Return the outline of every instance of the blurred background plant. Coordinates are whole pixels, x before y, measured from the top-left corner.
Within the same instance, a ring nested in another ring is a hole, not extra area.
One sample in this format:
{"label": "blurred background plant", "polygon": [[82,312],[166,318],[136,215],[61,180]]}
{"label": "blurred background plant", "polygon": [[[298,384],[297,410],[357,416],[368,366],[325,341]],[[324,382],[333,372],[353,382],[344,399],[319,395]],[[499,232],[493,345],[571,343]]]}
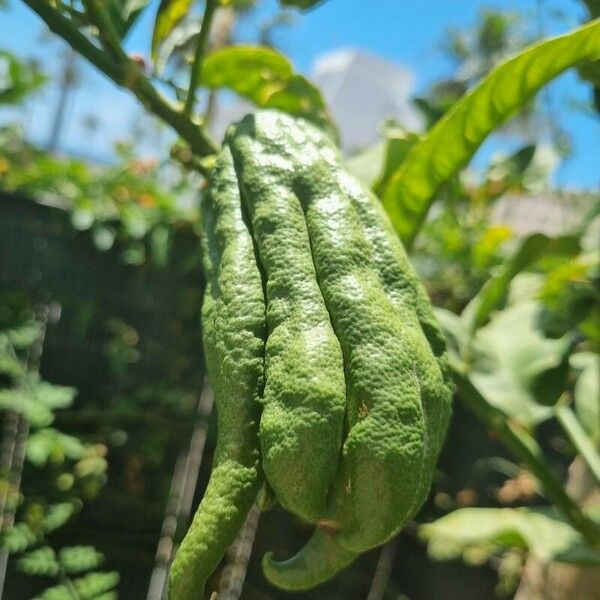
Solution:
{"label": "blurred background plant", "polygon": [[[179,140],[153,116],[137,117],[108,164],[59,153],[68,93],[86,81],[78,75],[76,53],[66,51],[58,77],[62,90],[48,144],[33,143],[25,134],[22,114],[0,128],[0,404],[5,424],[0,448],[4,598],[160,599],[168,561],[206,484],[216,432],[203,372],[198,314],[203,284],[198,245],[201,194],[214,147],[209,135],[199,135],[144,90],[134,90],[179,133]],[[446,332],[457,383],[456,411],[431,496],[415,522],[382,552],[370,552],[335,581],[297,598],[489,598],[495,595],[523,600],[596,598],[600,558],[598,548],[600,448],[600,258],[598,244],[600,197],[596,190],[557,189],[552,172],[575,153],[555,113],[565,108],[543,92],[535,99],[521,95],[519,116],[507,123],[493,119],[502,148],[481,168],[458,162],[425,202],[425,218],[405,237]],[[293,26],[298,14],[284,5],[256,24],[258,2],[238,1],[217,8],[208,40],[205,13],[193,3],[161,2],[156,13],[150,56],[129,57],[148,81],[178,101],[205,126],[233,95],[257,106],[277,108],[309,119],[336,137],[339,133],[321,92],[276,49],[277,28]],[[489,9],[472,28],[451,30],[442,46],[453,70],[412,99],[424,123],[420,132],[392,119],[382,124],[380,142],[347,156],[348,167],[385,202],[403,203],[395,191],[405,160],[419,160],[419,147],[503,61],[543,34],[538,21],[516,13]],[[241,552],[232,551],[210,585],[246,599],[283,598],[261,578],[260,559],[267,547],[287,556],[299,547],[309,530],[276,507],[261,515],[248,565],[232,579]],[[2,50],[0,54],[0,107],[21,107],[52,81],[36,63]],[[111,23],[123,38],[145,11],[147,2],[114,2]],[[61,5],[54,11],[98,44],[83,4]],[[595,61],[579,69],[591,92],[585,111],[594,111]],[[254,27],[258,45],[235,45],[238,22]],[[163,147],[165,138],[172,151],[158,160],[145,158],[143,141]],[[102,135],[102,123],[92,114],[83,126],[91,137]],[[596,2],[586,0],[590,18],[598,16]],[[202,69],[190,83],[190,67]]]}

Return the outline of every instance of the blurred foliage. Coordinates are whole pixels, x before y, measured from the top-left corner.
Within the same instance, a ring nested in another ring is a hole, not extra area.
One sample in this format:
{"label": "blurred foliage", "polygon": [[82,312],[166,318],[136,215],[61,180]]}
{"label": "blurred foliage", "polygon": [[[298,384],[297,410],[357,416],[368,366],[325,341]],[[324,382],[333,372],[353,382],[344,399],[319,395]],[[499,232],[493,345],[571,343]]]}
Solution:
{"label": "blurred foliage", "polygon": [[447,560],[462,556],[467,562],[484,562],[493,553],[510,548],[529,550],[533,555],[546,561],[553,560],[582,564],[600,564],[600,551],[590,548],[557,511],[546,508],[491,509],[487,508],[466,508],[455,511],[433,523],[424,525],[420,529],[420,534],[428,543],[428,550],[433,557],[439,560]]}
{"label": "blurred foliage", "polygon": [[46,79],[35,62],[26,62],[19,59],[9,52],[0,50],[0,106],[4,104],[17,104],[26,98],[27,95],[37,90],[45,83]]}
{"label": "blurred foliage", "polygon": [[192,175],[186,178],[174,172],[168,175],[169,190],[162,174],[161,166],[153,160],[136,159],[130,146],[124,143],[117,146],[118,164],[102,167],[94,167],[81,160],[53,156],[24,141],[17,127],[0,128],[0,189],[21,191],[42,202],[69,210],[73,226],[80,231],[89,230],[97,248],[104,251],[110,250],[118,241],[127,244],[121,254],[123,262],[130,264],[143,264],[147,258],[159,267],[165,266],[171,242],[172,230],[182,226],[195,228],[198,221],[198,206],[194,185],[200,187],[199,181]]}
{"label": "blurred foliage", "polygon": [[[105,558],[92,547],[64,546],[57,553],[53,547],[54,532],[64,527],[82,507],[83,503],[96,497],[106,480],[106,445],[85,443],[82,439],[50,427],[58,410],[71,407],[76,390],[42,381],[29,362],[42,342],[42,330],[31,309],[13,305],[3,296],[0,303],[3,317],[0,327],[0,408],[5,414],[5,422],[11,419],[18,423],[13,436],[5,426],[2,453],[3,470],[0,474],[0,488],[5,526],[0,537],[0,546],[10,553],[20,555],[15,565],[25,575],[43,578],[46,588],[38,597],[71,600],[73,588],[80,591],[80,598],[98,599],[101,593],[108,592],[115,598],[114,588],[118,582],[118,573],[96,571]],[[22,439],[17,432],[22,428],[27,422],[29,439]],[[14,459],[24,448],[24,468]],[[8,460],[7,449],[11,443],[14,447],[12,460]],[[61,582],[55,587],[48,587],[47,581]],[[16,521],[11,524],[7,517],[16,514]],[[73,578],[72,575],[84,573],[83,577]],[[18,484],[23,476],[23,485]]]}

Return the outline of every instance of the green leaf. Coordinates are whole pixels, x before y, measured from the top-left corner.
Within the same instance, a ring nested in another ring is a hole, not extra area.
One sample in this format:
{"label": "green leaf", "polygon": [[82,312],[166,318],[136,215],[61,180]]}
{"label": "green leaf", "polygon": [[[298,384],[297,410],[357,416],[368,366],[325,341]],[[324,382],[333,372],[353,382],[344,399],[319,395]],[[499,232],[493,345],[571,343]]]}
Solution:
{"label": "green leaf", "polygon": [[463,370],[462,365],[463,355],[468,347],[469,339],[468,331],[462,319],[457,315],[446,309],[438,307],[434,307],[434,311],[439,324],[445,338],[449,355],[452,362],[459,371]]}
{"label": "green leaf", "polygon": [[531,165],[536,152],[536,145],[526,145],[515,152],[507,156],[494,157],[491,161],[488,170],[486,183],[488,190],[495,188],[499,191],[488,191],[489,196],[493,198],[503,193],[508,189],[518,187],[522,184],[523,177],[527,170]]}
{"label": "green leaf", "polygon": [[95,569],[101,565],[105,557],[92,546],[72,546],[63,548],[59,552],[59,562],[63,569],[69,574],[79,573]]}
{"label": "green leaf", "polygon": [[52,411],[45,406],[35,401],[30,393],[24,388],[17,388],[13,389],[0,389],[0,410],[12,410],[24,416],[30,423],[34,427],[42,427],[46,426],[52,422],[54,417]]}
{"label": "green leaf", "polygon": [[17,328],[8,330],[4,332],[7,337],[9,342],[16,348],[21,349],[27,348],[33,345],[39,338],[41,333],[38,325],[34,323],[23,325]]}
{"label": "green leaf", "polygon": [[120,578],[118,572],[100,572],[96,573],[91,573],[83,577],[74,580],[73,583],[82,600],[93,600],[97,599],[99,595],[104,593],[109,592],[117,586]]}
{"label": "green leaf", "polygon": [[0,389],[0,410],[12,410],[21,414],[29,421],[33,427],[44,427],[51,423],[54,418],[53,413],[56,409],[65,408],[71,405],[76,392],[74,388],[53,385],[38,379],[38,377],[30,374],[26,376],[24,385],[20,387],[11,389]]}
{"label": "green leaf", "polygon": [[268,47],[239,45],[218,50],[208,56],[203,65],[202,72],[202,84],[211,89],[228,88],[262,108],[275,108],[296,116],[302,117],[313,122],[322,128],[332,128],[327,116],[324,101],[318,89],[304,77],[295,73],[291,64],[282,54]]}
{"label": "green leaf", "polygon": [[129,27],[131,26],[133,21],[138,18],[141,12],[147,7],[151,0],[126,0],[122,2],[123,6],[123,9],[122,13],[125,20]]}
{"label": "green leaf", "polygon": [[37,90],[45,83],[46,77],[35,67],[21,61],[7,51],[0,51],[0,105],[5,104],[16,104],[20,102],[29,94]]}
{"label": "green leaf", "polygon": [[33,532],[31,528],[25,523],[20,522],[15,525],[3,533],[0,538],[0,545],[12,554],[22,552],[34,544],[39,541],[39,535]]}
{"label": "green leaf", "polygon": [[50,547],[46,546],[41,548],[31,551],[26,554],[17,561],[18,568],[24,573],[28,575],[33,575],[51,577],[55,576],[58,572],[60,567],[56,559],[55,552]]}
{"label": "green leaf", "polygon": [[396,229],[405,242],[410,245],[425,220],[428,211],[440,186],[466,165],[481,144],[491,132],[527,103],[534,94],[544,85],[567,69],[584,61],[592,61],[600,58],[600,20],[596,20],[563,36],[544,41],[529,48],[495,69],[475,88],[452,108],[409,153],[407,157],[388,185],[383,200],[386,209]]}
{"label": "green leaf", "polygon": [[187,14],[194,3],[194,0],[161,0],[156,17],[154,27],[151,46],[151,56],[153,61],[157,60],[160,46],[177,25]]}
{"label": "green leaf", "polygon": [[422,538],[428,542],[428,551],[433,558],[439,560],[447,560],[459,558],[474,548],[487,549],[488,552],[500,552],[514,548],[526,549],[535,557],[543,561],[555,561],[579,564],[600,564],[600,552],[588,546],[581,535],[566,522],[553,508],[520,508],[516,509],[474,508],[465,508],[456,511],[432,523],[421,526],[419,532]]}
{"label": "green leaf", "polygon": [[369,147],[353,154],[345,159],[345,165],[347,170],[366,187],[371,188],[380,175],[381,167],[384,161],[386,152],[386,143],[381,141],[376,143]]}
{"label": "green leaf", "polygon": [[33,598],[32,600],[73,600],[73,594],[66,585],[60,584],[55,586],[48,588],[39,595]]}
{"label": "green leaf", "polygon": [[600,356],[590,352],[581,352],[571,356],[571,363],[574,368],[581,370],[574,389],[574,397],[575,409],[581,423],[595,444],[600,444]]}
{"label": "green leaf", "polygon": [[77,438],[63,433],[51,428],[44,428],[30,435],[26,448],[26,458],[37,467],[45,466],[52,459],[62,459],[67,458],[73,460],[81,459],[84,455],[87,447]]}
{"label": "green leaf", "polygon": [[280,4],[285,7],[294,7],[303,10],[308,10],[314,8],[325,0],[280,0]]}
{"label": "green leaf", "polygon": [[106,3],[106,9],[115,30],[121,39],[125,38],[133,25],[150,2],[150,0],[108,0]]}
{"label": "green leaf", "polygon": [[591,473],[595,478],[597,483],[600,484],[600,457],[592,441],[589,437],[570,407],[562,403],[558,403],[555,409],[555,416],[572,443],[576,451],[587,465]]}
{"label": "green leaf", "polygon": [[41,522],[41,528],[46,534],[63,526],[72,516],[75,513],[77,506],[74,502],[64,502],[55,504],[49,506]]}
{"label": "green leaf", "polygon": [[535,302],[524,302],[509,307],[495,315],[486,326],[479,329],[472,340],[468,355],[468,377],[476,388],[489,403],[526,426],[534,425],[550,417],[553,411],[547,406],[555,403],[565,389],[569,370],[568,357],[574,341],[570,335],[557,339],[546,338],[540,328],[540,321],[543,314],[543,306]]}
{"label": "green leaf", "polygon": [[185,20],[177,25],[161,45],[157,56],[154,62],[154,70],[158,73],[162,73],[171,57],[174,55],[180,60],[184,59],[188,49],[197,40],[201,27],[201,21],[189,18]]}
{"label": "green leaf", "polygon": [[54,385],[44,381],[39,380],[37,376],[32,376],[27,378],[27,384],[33,396],[35,401],[52,410],[67,408],[71,405],[77,392],[76,388]]}
{"label": "green leaf", "polygon": [[382,170],[377,180],[373,185],[373,190],[379,197],[383,196],[390,180],[393,175],[404,161],[410,150],[419,140],[419,135],[413,132],[408,131],[401,127],[392,125],[385,128],[385,133],[387,142],[384,161]]}
{"label": "green leaf", "polygon": [[13,352],[9,351],[8,343],[4,343],[6,339],[3,340],[1,335],[0,338],[0,374],[7,375],[14,378],[20,377],[24,375],[24,369],[23,367]]}
{"label": "green leaf", "polygon": [[473,330],[487,322],[492,311],[502,307],[507,297],[511,282],[515,276],[538,260],[542,256],[556,255],[571,256],[577,253],[580,249],[579,239],[574,236],[564,236],[556,238],[552,238],[540,233],[535,233],[525,238],[520,244],[512,256],[502,264],[498,272],[488,279],[480,291],[471,301],[462,314],[465,321],[470,320],[470,326]]}

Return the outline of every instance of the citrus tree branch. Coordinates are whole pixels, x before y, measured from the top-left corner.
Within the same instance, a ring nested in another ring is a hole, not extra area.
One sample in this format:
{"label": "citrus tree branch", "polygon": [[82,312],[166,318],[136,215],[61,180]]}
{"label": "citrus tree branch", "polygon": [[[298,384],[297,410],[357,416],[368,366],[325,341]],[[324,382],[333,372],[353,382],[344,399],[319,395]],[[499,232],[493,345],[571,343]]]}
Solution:
{"label": "citrus tree branch", "polygon": [[119,86],[131,91],[147,110],[167,123],[188,143],[193,153],[198,156],[208,156],[215,153],[217,149],[214,143],[200,126],[188,115],[183,114],[177,107],[157,92],[138,66],[122,51],[126,60],[121,59],[117,60],[95,45],[77,29],[73,23],[45,0],[23,0],[46,24],[53,32],[63,39],[77,52]]}
{"label": "citrus tree branch", "polygon": [[105,9],[98,0],[83,0],[83,5],[88,16],[91,22],[98,30],[98,36],[103,46],[110,55],[117,61],[124,64],[131,61],[121,46],[121,42],[111,20],[107,14]]}
{"label": "citrus tree branch", "polygon": [[207,0],[196,47],[193,63],[191,69],[189,86],[184,108],[184,114],[192,114],[196,96],[196,90],[200,78],[204,56],[205,54],[214,14],[218,5],[218,0]]}

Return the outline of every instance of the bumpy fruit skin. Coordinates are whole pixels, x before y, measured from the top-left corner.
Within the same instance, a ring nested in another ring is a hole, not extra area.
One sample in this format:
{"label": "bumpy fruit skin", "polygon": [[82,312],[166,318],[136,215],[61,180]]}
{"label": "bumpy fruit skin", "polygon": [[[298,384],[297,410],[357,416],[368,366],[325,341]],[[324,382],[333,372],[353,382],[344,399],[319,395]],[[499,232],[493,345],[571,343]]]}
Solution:
{"label": "bumpy fruit skin", "polygon": [[[200,597],[206,579],[219,562],[255,497],[260,483],[259,444],[266,478],[282,504],[296,515],[318,525],[312,537],[293,558],[277,563],[268,553],[263,560],[264,575],[274,584],[288,590],[308,589],[327,580],[363,552],[388,541],[418,511],[426,497],[449,419],[452,389],[446,349],[427,296],[379,202],[344,170],[337,150],[315,126],[274,111],[260,111],[228,129],[204,209],[205,260],[209,282],[203,308],[205,354],[219,412],[219,438],[214,472],[193,524],[178,553],[171,572],[170,600]],[[263,407],[258,429],[258,403]]]}
{"label": "bumpy fruit skin", "polygon": [[291,161],[274,145],[283,134],[280,121],[250,117],[228,131],[225,142],[232,152],[243,203],[248,215],[266,285],[268,335],[266,347],[263,411],[260,424],[260,436],[264,471],[281,504],[296,515],[310,522],[316,522],[326,510],[327,495],[336,471],[341,444],[346,402],[343,359],[318,282],[303,208],[294,188],[298,157]]}
{"label": "bumpy fruit skin", "polygon": [[212,474],[207,489],[190,528],[177,553],[170,572],[169,600],[186,600],[203,597],[204,584],[234,539],[257,495],[262,480],[258,433],[264,366],[264,341],[266,337],[265,308],[262,283],[254,252],[253,242],[243,218],[239,190],[230,152],[226,148],[218,159],[203,206],[204,260],[207,282],[202,311],[204,349],[209,377],[213,387],[218,414],[219,433]]}
{"label": "bumpy fruit skin", "polygon": [[[336,479],[330,491],[329,504],[323,516],[329,527],[335,523],[336,531],[332,534],[320,529],[295,558],[276,564],[268,554],[263,563],[267,579],[284,589],[305,589],[326,580],[364,551],[388,541],[417,512],[426,497],[450,413],[451,391],[443,348],[427,300],[383,214],[375,208],[374,201],[344,170],[337,154],[311,125],[274,112],[263,112],[246,118],[239,127],[251,134],[274,160],[263,176],[275,183],[286,177],[304,212],[317,280],[344,356],[347,404],[345,440]],[[383,259],[377,255],[382,250],[388,253]]]}

